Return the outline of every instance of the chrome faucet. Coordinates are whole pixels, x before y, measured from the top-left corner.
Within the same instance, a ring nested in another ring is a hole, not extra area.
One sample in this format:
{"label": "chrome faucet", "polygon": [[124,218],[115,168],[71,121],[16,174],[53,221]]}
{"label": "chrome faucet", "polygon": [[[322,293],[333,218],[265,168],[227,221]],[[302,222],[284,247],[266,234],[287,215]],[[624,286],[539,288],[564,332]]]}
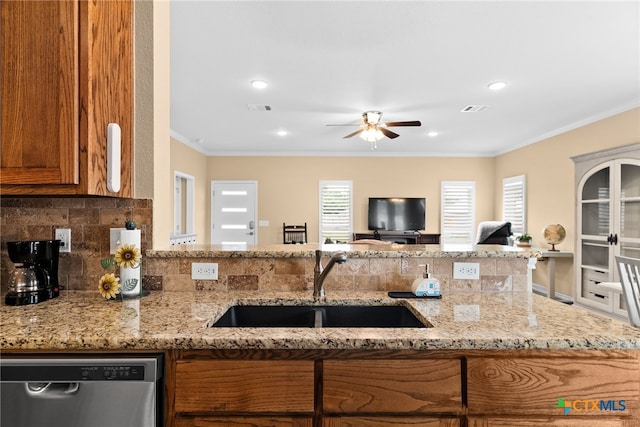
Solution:
{"label": "chrome faucet", "polygon": [[314,289],[313,296],[315,300],[325,299],[324,281],[331,270],[336,263],[341,264],[345,263],[347,260],[347,256],[345,252],[341,251],[334,254],[333,255],[325,267],[322,266],[322,258],[323,252],[320,250],[316,250],[315,255],[314,282]]}

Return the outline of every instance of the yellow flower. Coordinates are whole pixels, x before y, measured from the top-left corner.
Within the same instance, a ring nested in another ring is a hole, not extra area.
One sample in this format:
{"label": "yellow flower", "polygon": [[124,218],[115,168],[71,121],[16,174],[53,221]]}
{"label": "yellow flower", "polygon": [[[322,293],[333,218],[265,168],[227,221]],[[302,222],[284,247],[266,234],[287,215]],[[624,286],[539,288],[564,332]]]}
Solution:
{"label": "yellow flower", "polygon": [[122,267],[135,268],[140,261],[141,257],[141,254],[138,248],[133,245],[126,244],[119,247],[116,252],[114,257],[116,264]]}
{"label": "yellow flower", "polygon": [[98,288],[100,293],[104,298],[109,299],[115,298],[115,297],[120,291],[120,286],[119,279],[112,273],[108,273],[99,278],[99,284]]}

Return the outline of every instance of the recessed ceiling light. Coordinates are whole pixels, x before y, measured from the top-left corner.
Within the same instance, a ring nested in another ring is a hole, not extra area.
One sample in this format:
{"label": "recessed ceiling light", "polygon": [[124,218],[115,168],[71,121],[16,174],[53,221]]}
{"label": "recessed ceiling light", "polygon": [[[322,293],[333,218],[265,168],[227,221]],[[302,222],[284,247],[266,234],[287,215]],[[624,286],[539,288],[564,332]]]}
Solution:
{"label": "recessed ceiling light", "polygon": [[496,91],[504,89],[507,85],[507,83],[503,81],[495,81],[497,82],[490,83],[488,86],[489,89],[492,90]]}
{"label": "recessed ceiling light", "polygon": [[281,136],[285,136],[289,133],[285,130],[278,130],[277,133],[277,135]]}
{"label": "recessed ceiling light", "polygon": [[429,131],[427,134],[427,136],[432,137],[434,137],[438,135],[438,132],[436,131]]}
{"label": "recessed ceiling light", "polygon": [[256,88],[257,89],[263,89],[267,87],[268,85],[269,84],[265,81],[261,80],[252,80],[251,83],[252,87]]}

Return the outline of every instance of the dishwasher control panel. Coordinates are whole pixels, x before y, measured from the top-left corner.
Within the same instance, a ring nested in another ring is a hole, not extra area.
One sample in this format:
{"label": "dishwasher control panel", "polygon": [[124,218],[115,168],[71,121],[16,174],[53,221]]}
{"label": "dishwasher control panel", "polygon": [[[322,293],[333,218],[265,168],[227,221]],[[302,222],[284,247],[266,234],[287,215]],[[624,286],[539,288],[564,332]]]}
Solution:
{"label": "dishwasher control panel", "polygon": [[83,364],[79,365],[69,364],[65,364],[55,365],[55,363],[51,363],[47,366],[43,366],[35,364],[30,366],[27,360],[23,365],[8,366],[4,365],[1,366],[1,377],[3,381],[46,382],[58,382],[62,381],[66,382],[111,381],[145,381],[145,370],[146,366],[142,364]]}
{"label": "dishwasher control panel", "polygon": [[84,366],[80,367],[81,376],[81,380],[91,381],[108,380],[129,380],[127,381],[135,380],[137,381],[144,380],[144,366],[138,366],[126,365],[124,366],[116,365],[110,366]]}

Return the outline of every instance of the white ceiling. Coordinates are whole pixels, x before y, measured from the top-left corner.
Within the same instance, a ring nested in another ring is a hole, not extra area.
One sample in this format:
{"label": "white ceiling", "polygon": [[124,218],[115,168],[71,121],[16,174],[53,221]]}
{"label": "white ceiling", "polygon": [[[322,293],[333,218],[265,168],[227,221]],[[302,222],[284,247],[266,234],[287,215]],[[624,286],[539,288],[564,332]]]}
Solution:
{"label": "white ceiling", "polygon": [[[630,109],[640,105],[640,1],[632,1],[206,1],[171,0],[171,130],[174,137],[208,155],[451,156],[494,156]],[[422,127],[393,127],[401,137],[379,141],[376,151],[358,137],[342,139],[358,127],[330,127],[326,124],[359,124],[364,110],[381,110],[385,121],[421,120]],[[508,81],[508,86],[500,92],[489,91],[486,85],[497,80]],[[269,87],[258,91],[249,85],[254,78],[267,80]],[[486,111],[461,113],[467,105],[487,105]],[[269,105],[272,111],[250,111],[248,104]],[[435,138],[426,135],[431,129],[440,132]],[[280,129],[290,132],[284,137],[275,134]]]}

